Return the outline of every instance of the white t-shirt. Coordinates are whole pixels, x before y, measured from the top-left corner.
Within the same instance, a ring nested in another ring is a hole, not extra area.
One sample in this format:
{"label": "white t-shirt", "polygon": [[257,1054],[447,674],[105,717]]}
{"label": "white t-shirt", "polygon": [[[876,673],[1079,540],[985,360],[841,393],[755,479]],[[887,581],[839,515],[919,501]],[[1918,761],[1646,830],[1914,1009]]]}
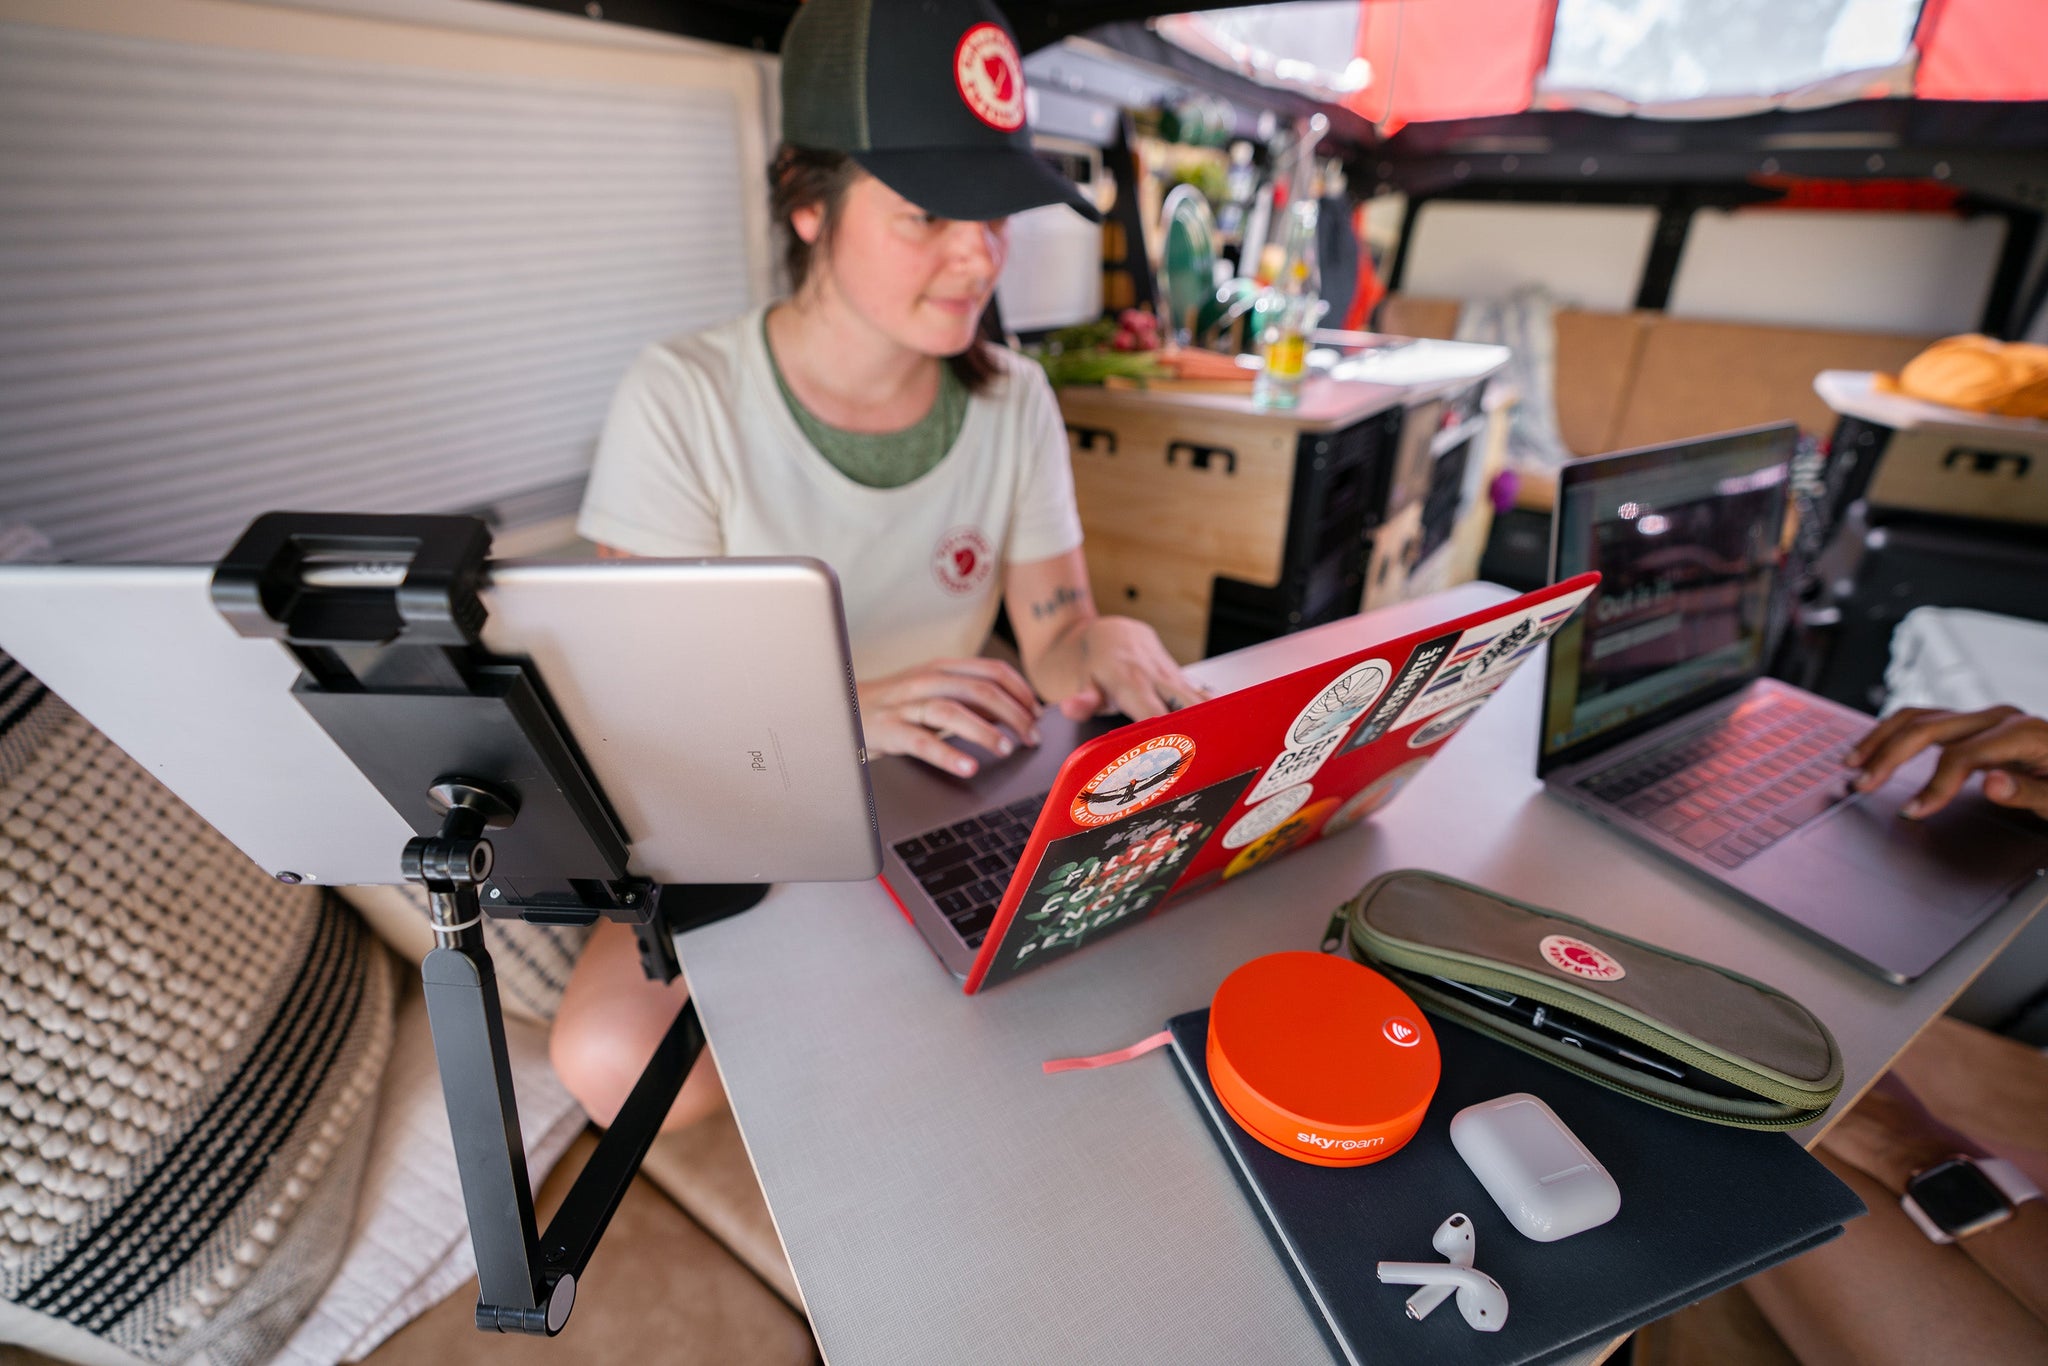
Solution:
{"label": "white t-shirt", "polygon": [[971,396],[958,439],[934,469],[893,490],[870,488],[848,479],[809,443],[777,388],[758,309],[711,329],[650,346],[632,364],[613,399],[579,517],[578,532],[592,540],[648,557],[810,555],[829,563],[840,579],[856,674],[876,678],[937,658],[974,656],[981,649],[998,611],[1002,576],[997,566],[1043,560],[1076,549],[1082,538],[1063,423],[1044,373],[1030,360],[998,347],[999,372],[983,394]]}

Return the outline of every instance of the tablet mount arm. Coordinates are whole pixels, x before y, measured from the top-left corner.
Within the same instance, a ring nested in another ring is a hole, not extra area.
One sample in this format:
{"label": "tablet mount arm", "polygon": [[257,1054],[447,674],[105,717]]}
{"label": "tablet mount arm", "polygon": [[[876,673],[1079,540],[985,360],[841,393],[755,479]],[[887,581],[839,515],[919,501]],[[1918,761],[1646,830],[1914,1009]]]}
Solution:
{"label": "tablet mount arm", "polygon": [[[292,688],[297,699],[418,834],[403,847],[401,872],[427,890],[436,945],[422,965],[424,992],[478,1268],[478,1328],[553,1336],[568,1319],[579,1279],[705,1042],[693,1001],[685,1004],[544,1233],[537,1228],[494,969],[480,926],[485,914],[543,924],[591,924],[602,918],[633,925],[649,979],[666,983],[680,974],[672,934],[747,908],[765,889],[663,887],[627,874],[627,836],[554,709],[531,662],[492,656],[480,644],[489,528],[477,518],[271,513],[257,519],[216,568],[211,591],[217,608],[239,635],[279,639],[305,668]],[[406,561],[401,584],[351,583],[350,566]]]}

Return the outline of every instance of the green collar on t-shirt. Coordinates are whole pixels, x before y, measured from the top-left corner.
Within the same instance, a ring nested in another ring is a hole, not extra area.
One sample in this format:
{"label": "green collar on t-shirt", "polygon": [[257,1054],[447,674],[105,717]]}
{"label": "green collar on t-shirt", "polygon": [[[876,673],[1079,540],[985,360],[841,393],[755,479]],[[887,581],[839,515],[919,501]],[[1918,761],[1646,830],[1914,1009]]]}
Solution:
{"label": "green collar on t-shirt", "polygon": [[769,345],[765,311],[762,317],[762,339],[774,380],[791,414],[811,444],[828,462],[852,481],[871,488],[886,489],[905,486],[932,470],[953,446],[963,428],[968,406],[968,391],[949,365],[942,365],[938,397],[925,415],[906,429],[884,433],[851,432],[823,422],[803,406],[789,386]]}

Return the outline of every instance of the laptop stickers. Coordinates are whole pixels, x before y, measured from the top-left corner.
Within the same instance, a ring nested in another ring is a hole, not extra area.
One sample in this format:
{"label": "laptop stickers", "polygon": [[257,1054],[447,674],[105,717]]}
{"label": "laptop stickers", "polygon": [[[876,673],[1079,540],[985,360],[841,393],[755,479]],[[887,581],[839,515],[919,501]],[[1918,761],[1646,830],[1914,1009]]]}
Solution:
{"label": "laptop stickers", "polygon": [[1074,949],[1148,913],[1180,879],[1254,775],[1247,772],[1208,787],[1173,796],[1116,822],[1049,842],[1028,885],[998,956],[980,985],[987,986]]}
{"label": "laptop stickers", "polygon": [[1599,579],[1590,573],[1499,605],[1098,737],[1075,750],[1061,770],[966,983],[969,993],[995,985],[1150,917],[1179,899],[1244,875],[1318,839],[1351,828],[1387,804],[1591,593]]}
{"label": "laptop stickers", "polygon": [[1071,803],[1069,814],[1075,824],[1089,828],[1114,820],[1163,798],[1186,771],[1195,753],[1195,742],[1185,735],[1169,734],[1147,740],[1115,758],[1083,786]]}

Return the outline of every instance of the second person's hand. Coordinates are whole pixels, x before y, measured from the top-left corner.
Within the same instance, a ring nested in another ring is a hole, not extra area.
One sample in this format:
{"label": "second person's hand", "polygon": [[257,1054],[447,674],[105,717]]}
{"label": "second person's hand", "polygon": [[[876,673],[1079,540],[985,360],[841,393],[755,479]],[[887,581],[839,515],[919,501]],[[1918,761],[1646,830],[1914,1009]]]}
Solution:
{"label": "second person's hand", "polygon": [[1926,786],[1902,808],[1902,814],[1917,819],[1939,811],[1957,795],[1972,772],[1984,771],[1983,792],[1991,802],[2048,817],[2048,722],[2007,705],[1966,713],[1924,708],[1905,708],[1884,719],[1861,740],[1846,759],[1850,767],[1864,770],[1853,784],[1860,791],[1874,791],[1901,766],[1929,747],[1941,746],[1941,755]]}

